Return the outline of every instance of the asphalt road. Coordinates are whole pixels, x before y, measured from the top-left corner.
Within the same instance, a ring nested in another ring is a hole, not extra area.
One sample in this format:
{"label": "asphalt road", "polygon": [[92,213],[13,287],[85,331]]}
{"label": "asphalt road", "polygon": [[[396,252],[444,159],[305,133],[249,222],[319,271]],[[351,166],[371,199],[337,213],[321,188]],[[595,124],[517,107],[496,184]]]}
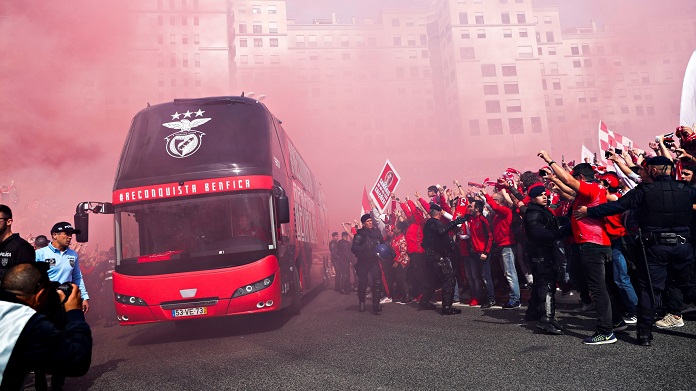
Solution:
{"label": "asphalt road", "polygon": [[655,333],[654,346],[647,348],[633,344],[634,330],[617,334],[619,341],[612,345],[588,346],[581,343],[582,338],[591,335],[595,320],[592,313],[577,315],[567,312],[576,301],[578,296],[561,298],[559,318],[569,331],[561,337],[538,333],[534,326],[523,321],[524,308],[511,310],[462,307],[463,314],[446,317],[408,305],[386,304],[380,316],[357,312],[357,295],[340,295],[331,289],[319,293],[305,303],[301,315],[293,317],[259,315],[197,321],[182,328],[169,324],[106,328],[100,323],[93,324],[94,350],[92,366],[86,377],[66,379],[66,389],[83,390],[453,390],[694,390],[696,386],[696,317],[687,314],[685,327]]}

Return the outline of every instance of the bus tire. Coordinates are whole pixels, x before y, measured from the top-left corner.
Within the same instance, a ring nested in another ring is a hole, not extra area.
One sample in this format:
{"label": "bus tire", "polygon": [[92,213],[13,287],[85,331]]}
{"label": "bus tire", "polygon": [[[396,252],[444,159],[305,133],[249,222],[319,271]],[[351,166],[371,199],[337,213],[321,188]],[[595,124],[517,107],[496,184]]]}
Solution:
{"label": "bus tire", "polygon": [[294,276],[294,280],[292,294],[292,303],[288,308],[288,312],[291,316],[294,315],[299,315],[301,311],[302,301],[302,290],[300,282],[299,273],[299,269],[295,267]]}

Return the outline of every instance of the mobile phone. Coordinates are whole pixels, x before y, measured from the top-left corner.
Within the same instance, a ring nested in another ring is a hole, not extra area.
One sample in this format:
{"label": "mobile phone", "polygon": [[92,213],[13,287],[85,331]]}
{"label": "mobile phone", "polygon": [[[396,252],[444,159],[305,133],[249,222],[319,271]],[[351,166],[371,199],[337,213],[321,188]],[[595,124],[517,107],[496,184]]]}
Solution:
{"label": "mobile phone", "polygon": [[538,175],[541,177],[545,177],[547,176],[547,172],[545,170],[541,169],[540,171],[539,169]]}
{"label": "mobile phone", "polygon": [[615,153],[619,155],[621,155],[623,151],[621,150],[623,149],[615,148]]}
{"label": "mobile phone", "polygon": [[607,150],[606,152],[605,150],[605,156],[604,154],[605,159],[607,159],[611,157],[611,152]]}

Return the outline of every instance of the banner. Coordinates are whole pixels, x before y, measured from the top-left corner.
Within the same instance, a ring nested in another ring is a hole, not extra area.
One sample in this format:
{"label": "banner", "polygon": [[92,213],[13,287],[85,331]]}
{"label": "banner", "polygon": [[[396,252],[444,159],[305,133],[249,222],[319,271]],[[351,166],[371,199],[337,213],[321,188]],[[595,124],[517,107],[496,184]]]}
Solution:
{"label": "banner", "polygon": [[598,133],[599,145],[600,153],[598,157],[600,159],[604,159],[604,151],[605,151],[611,148],[617,148],[625,150],[632,148],[632,140],[608,129],[607,125],[602,121],[600,119]]}
{"label": "banner", "polygon": [[687,66],[684,78],[681,100],[680,119],[680,125],[683,126],[693,127],[696,122],[696,51],[694,51]]}
{"label": "banner", "polygon": [[387,160],[375,184],[370,192],[370,196],[381,213],[384,213],[385,210],[390,203],[391,195],[395,190],[400,180],[400,177],[393,167],[389,160]]}

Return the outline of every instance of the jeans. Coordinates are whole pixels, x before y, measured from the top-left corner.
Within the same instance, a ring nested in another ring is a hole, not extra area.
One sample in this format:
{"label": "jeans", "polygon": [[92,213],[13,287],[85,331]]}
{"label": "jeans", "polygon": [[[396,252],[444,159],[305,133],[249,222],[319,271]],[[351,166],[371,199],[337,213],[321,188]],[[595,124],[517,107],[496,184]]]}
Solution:
{"label": "jeans", "polygon": [[[479,261],[471,256],[466,256],[461,258],[464,265],[466,276],[469,283],[471,299],[479,300],[482,294],[482,278],[478,269],[474,264]],[[477,272],[473,273],[476,268]]]}
{"label": "jeans", "polygon": [[621,251],[621,239],[612,242],[612,253],[613,281],[618,288],[619,294],[625,307],[628,316],[632,316],[636,315],[638,300],[636,293],[628,275],[626,259]]}
{"label": "jeans", "polygon": [[515,258],[513,250],[511,246],[506,246],[501,248],[501,260],[504,272],[505,277],[509,285],[510,293],[510,301],[516,303],[520,303],[520,293],[517,272],[515,266]]}
{"label": "jeans", "polygon": [[484,260],[480,260],[480,253],[473,253],[472,272],[477,276],[482,279],[485,290],[486,297],[483,297],[485,292],[481,292],[479,298],[479,302],[483,304],[491,302],[495,302],[495,295],[494,286],[491,275],[490,261],[488,257]]}
{"label": "jeans", "polygon": [[596,306],[598,317],[598,321],[597,332],[607,335],[613,333],[612,310],[611,301],[605,279],[605,264],[611,261],[611,247],[592,243],[582,243],[577,246],[579,253],[580,266],[586,280],[588,291],[596,302]]}

